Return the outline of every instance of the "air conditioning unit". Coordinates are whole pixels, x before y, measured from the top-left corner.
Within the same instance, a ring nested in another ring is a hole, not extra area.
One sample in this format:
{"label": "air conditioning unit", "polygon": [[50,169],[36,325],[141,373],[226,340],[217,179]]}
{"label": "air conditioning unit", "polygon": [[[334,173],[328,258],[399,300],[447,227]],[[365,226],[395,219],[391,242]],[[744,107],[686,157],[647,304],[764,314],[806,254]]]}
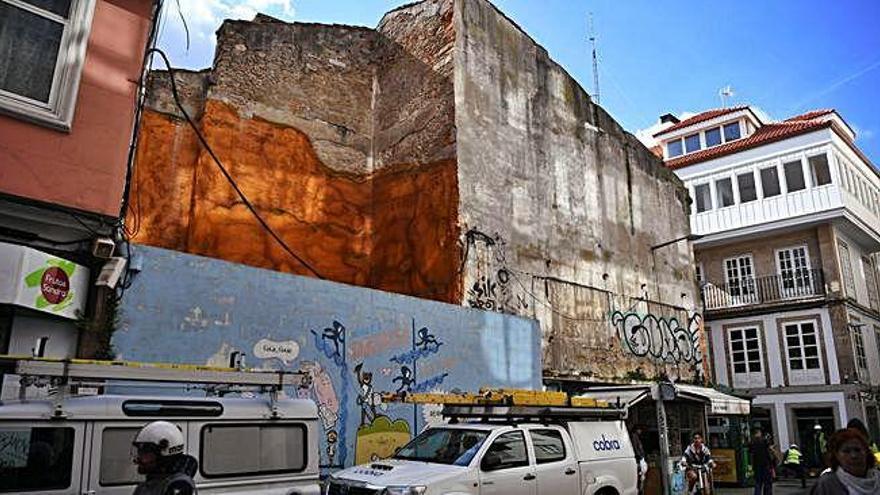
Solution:
{"label": "air conditioning unit", "polygon": [[109,259],[114,254],[115,248],[115,244],[112,239],[104,237],[100,237],[93,240],[92,253],[96,258],[103,259]]}
{"label": "air conditioning unit", "polygon": [[123,257],[112,257],[105,263],[100,272],[95,283],[96,286],[105,286],[111,288],[115,288],[125,269],[127,263],[127,259]]}

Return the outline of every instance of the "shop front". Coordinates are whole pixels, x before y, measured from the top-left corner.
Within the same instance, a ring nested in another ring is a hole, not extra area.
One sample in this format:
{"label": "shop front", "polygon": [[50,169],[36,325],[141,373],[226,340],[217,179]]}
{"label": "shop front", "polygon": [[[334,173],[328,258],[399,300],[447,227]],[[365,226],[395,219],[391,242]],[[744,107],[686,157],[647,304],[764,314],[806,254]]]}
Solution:
{"label": "shop front", "polygon": [[[31,248],[14,244],[0,243],[0,354],[27,355],[63,358],[75,356],[78,339],[77,318],[85,308],[88,295],[90,275],[88,268],[68,260]],[[5,399],[16,397],[18,393],[17,377],[3,376],[1,397]]]}

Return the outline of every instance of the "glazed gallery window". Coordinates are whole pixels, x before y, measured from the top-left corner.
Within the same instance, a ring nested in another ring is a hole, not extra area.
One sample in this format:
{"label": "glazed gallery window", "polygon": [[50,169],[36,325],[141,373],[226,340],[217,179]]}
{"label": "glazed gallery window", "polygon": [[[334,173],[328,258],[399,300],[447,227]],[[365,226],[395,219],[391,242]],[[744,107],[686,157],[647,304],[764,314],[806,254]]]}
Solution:
{"label": "glazed gallery window", "polygon": [[712,209],[712,201],[710,188],[709,184],[700,184],[695,187],[695,194],[696,210],[698,214]]}
{"label": "glazed gallery window", "polygon": [[75,102],[88,36],[94,0],[0,0],[0,66],[8,70],[0,71],[0,110],[61,129],[69,129],[72,121]]}
{"label": "glazed gallery window", "polygon": [[685,138],[685,149],[687,153],[690,153],[701,149],[700,137],[700,133],[690,135]]}
{"label": "glazed gallery window", "polygon": [[830,169],[826,153],[820,155],[812,156],[808,158],[814,186],[820,186],[832,183],[831,178]]}
{"label": "glazed gallery window", "polygon": [[740,198],[740,203],[745,203],[757,200],[757,192],[754,175],[751,171],[749,173],[737,175],[737,180]]}
{"label": "glazed gallery window", "polygon": [[803,172],[801,160],[797,160],[783,164],[784,173],[788,192],[792,192],[802,190],[806,188]]}
{"label": "glazed gallery window", "polygon": [[763,197],[767,198],[779,195],[781,191],[778,174],[778,171],[776,167],[771,167],[767,168],[760,169],[760,176],[762,187]]}
{"label": "glazed gallery window", "polygon": [[718,199],[719,208],[730,206],[734,205],[734,197],[733,193],[732,182],[730,178],[715,180],[716,192],[716,196]]}
{"label": "glazed gallery window", "polygon": [[721,144],[722,140],[720,127],[716,127],[705,131],[705,139],[707,148]]}
{"label": "glazed gallery window", "polygon": [[678,140],[667,142],[667,154],[669,158],[676,157],[683,154],[683,150],[682,143],[681,139],[676,139]]}
{"label": "glazed gallery window", "polygon": [[725,142],[727,142],[735,140],[740,139],[741,135],[739,122],[735,122],[723,126]]}
{"label": "glazed gallery window", "polygon": [[799,322],[801,323],[786,324],[784,327],[785,339],[788,358],[789,369],[793,371],[820,369],[820,363],[818,337],[816,327],[814,322]]}

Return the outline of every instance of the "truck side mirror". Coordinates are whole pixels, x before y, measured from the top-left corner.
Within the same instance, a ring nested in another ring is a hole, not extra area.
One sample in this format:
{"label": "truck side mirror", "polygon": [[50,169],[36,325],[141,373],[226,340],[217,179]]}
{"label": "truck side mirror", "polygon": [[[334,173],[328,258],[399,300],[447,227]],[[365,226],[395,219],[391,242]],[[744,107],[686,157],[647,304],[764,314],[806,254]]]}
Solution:
{"label": "truck side mirror", "polygon": [[495,452],[488,451],[481,461],[480,467],[482,471],[491,471],[499,469],[502,465],[502,459],[500,455]]}

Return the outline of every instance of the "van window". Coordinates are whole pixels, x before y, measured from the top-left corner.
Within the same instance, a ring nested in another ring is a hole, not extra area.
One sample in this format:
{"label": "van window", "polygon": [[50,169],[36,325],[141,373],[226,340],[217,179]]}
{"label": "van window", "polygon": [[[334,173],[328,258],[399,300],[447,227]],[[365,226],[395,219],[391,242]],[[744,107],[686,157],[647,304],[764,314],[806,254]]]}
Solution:
{"label": "van window", "polygon": [[14,427],[0,426],[0,492],[40,492],[65,489],[70,486],[75,433],[72,427]]}
{"label": "van window", "polygon": [[[306,429],[303,424],[269,424],[227,425],[215,424],[204,426],[201,431],[201,470],[204,477],[223,477],[258,474],[273,474],[304,471],[307,461],[306,450],[307,446]],[[247,451],[248,455],[243,457],[242,453]]]}
{"label": "van window", "polygon": [[140,428],[107,428],[102,431],[99,483],[104,486],[135,484],[143,480],[143,476],[137,473],[137,466],[133,463],[132,454],[132,443]]}
{"label": "van window", "polygon": [[563,439],[559,431],[549,429],[547,430],[530,430],[530,434],[534,449],[536,462],[538,464],[561,461],[566,458],[566,452]]}

